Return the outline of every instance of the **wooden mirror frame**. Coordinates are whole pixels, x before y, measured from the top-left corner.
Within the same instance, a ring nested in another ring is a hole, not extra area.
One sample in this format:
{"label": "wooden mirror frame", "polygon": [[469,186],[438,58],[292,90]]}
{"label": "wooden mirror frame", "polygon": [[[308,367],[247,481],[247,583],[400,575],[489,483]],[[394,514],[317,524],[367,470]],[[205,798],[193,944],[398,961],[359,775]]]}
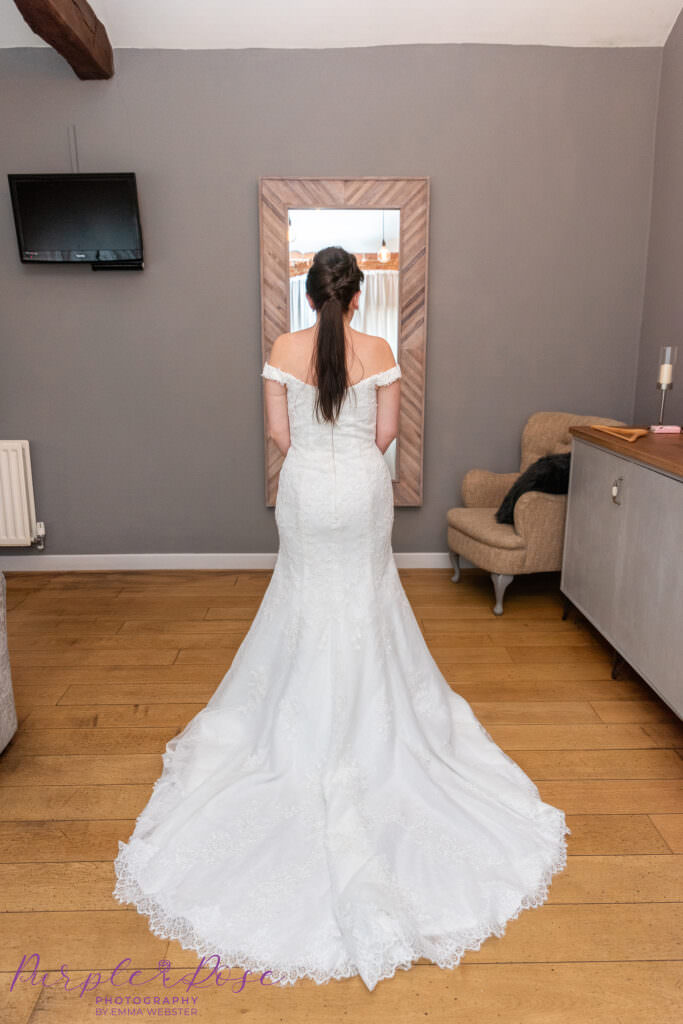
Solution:
{"label": "wooden mirror frame", "polygon": [[[430,179],[381,177],[343,178],[281,178],[261,177],[259,181],[259,208],[262,348],[261,368],[269,356],[275,338],[290,331],[288,218],[290,209],[324,208],[337,209],[399,209],[400,218],[399,321],[397,360],[402,370],[400,419],[396,448],[397,479],[393,480],[394,504],[400,506],[421,506],[423,501],[423,452],[427,306]],[[265,487],[267,506],[275,505],[278,477],[283,457],[274,442],[267,438],[267,426],[264,408],[264,435],[266,448]]]}

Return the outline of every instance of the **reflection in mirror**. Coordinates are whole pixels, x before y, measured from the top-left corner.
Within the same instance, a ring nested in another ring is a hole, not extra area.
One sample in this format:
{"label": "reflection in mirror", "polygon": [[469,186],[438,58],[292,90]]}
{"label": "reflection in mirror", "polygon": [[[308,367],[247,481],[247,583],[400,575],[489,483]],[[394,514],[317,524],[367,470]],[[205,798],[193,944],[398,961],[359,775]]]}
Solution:
{"label": "reflection in mirror", "polygon": [[[305,290],[306,275],[316,252],[327,246],[338,245],[355,255],[364,276],[359,307],[351,322],[351,328],[387,339],[398,362],[400,241],[400,210],[394,209],[289,209],[289,284],[290,332],[314,325],[317,316],[307,302]],[[393,479],[397,479],[396,466],[396,439],[384,454]]]}

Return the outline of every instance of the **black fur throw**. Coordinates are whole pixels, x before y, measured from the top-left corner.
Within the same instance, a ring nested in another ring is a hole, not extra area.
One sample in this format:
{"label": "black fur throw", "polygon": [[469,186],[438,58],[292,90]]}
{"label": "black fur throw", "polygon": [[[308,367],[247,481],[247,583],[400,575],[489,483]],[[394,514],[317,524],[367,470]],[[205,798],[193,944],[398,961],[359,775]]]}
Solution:
{"label": "black fur throw", "polygon": [[549,455],[542,457],[528,467],[525,472],[520,475],[506,494],[496,514],[497,523],[514,524],[514,508],[517,500],[525,492],[535,490],[555,494],[564,494],[568,492],[570,453]]}

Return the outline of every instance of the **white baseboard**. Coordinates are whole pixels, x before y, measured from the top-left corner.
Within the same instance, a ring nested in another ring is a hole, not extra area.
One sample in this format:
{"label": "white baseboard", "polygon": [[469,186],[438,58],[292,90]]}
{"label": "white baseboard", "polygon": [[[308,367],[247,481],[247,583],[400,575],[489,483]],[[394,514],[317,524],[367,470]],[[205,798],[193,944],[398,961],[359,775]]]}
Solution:
{"label": "white baseboard", "polygon": [[[55,555],[45,554],[0,556],[0,571],[10,572],[101,571],[169,570],[233,570],[272,569],[276,559],[276,553],[161,553],[133,554],[75,554]],[[394,552],[397,568],[449,568],[451,563],[447,552]]]}

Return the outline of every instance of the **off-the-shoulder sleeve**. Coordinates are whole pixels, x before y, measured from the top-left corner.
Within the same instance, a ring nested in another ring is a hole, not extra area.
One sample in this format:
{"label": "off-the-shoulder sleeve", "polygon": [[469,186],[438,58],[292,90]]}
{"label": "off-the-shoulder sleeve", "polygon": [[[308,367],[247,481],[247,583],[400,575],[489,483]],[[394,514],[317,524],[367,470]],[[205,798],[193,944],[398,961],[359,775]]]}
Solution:
{"label": "off-the-shoulder sleeve", "polygon": [[266,361],[263,367],[261,376],[264,378],[274,380],[286,386],[286,379],[284,373],[279,369],[272,366]]}
{"label": "off-the-shoulder sleeve", "polygon": [[396,364],[383,372],[377,375],[375,382],[376,386],[378,387],[390,384],[402,376],[400,365]]}

